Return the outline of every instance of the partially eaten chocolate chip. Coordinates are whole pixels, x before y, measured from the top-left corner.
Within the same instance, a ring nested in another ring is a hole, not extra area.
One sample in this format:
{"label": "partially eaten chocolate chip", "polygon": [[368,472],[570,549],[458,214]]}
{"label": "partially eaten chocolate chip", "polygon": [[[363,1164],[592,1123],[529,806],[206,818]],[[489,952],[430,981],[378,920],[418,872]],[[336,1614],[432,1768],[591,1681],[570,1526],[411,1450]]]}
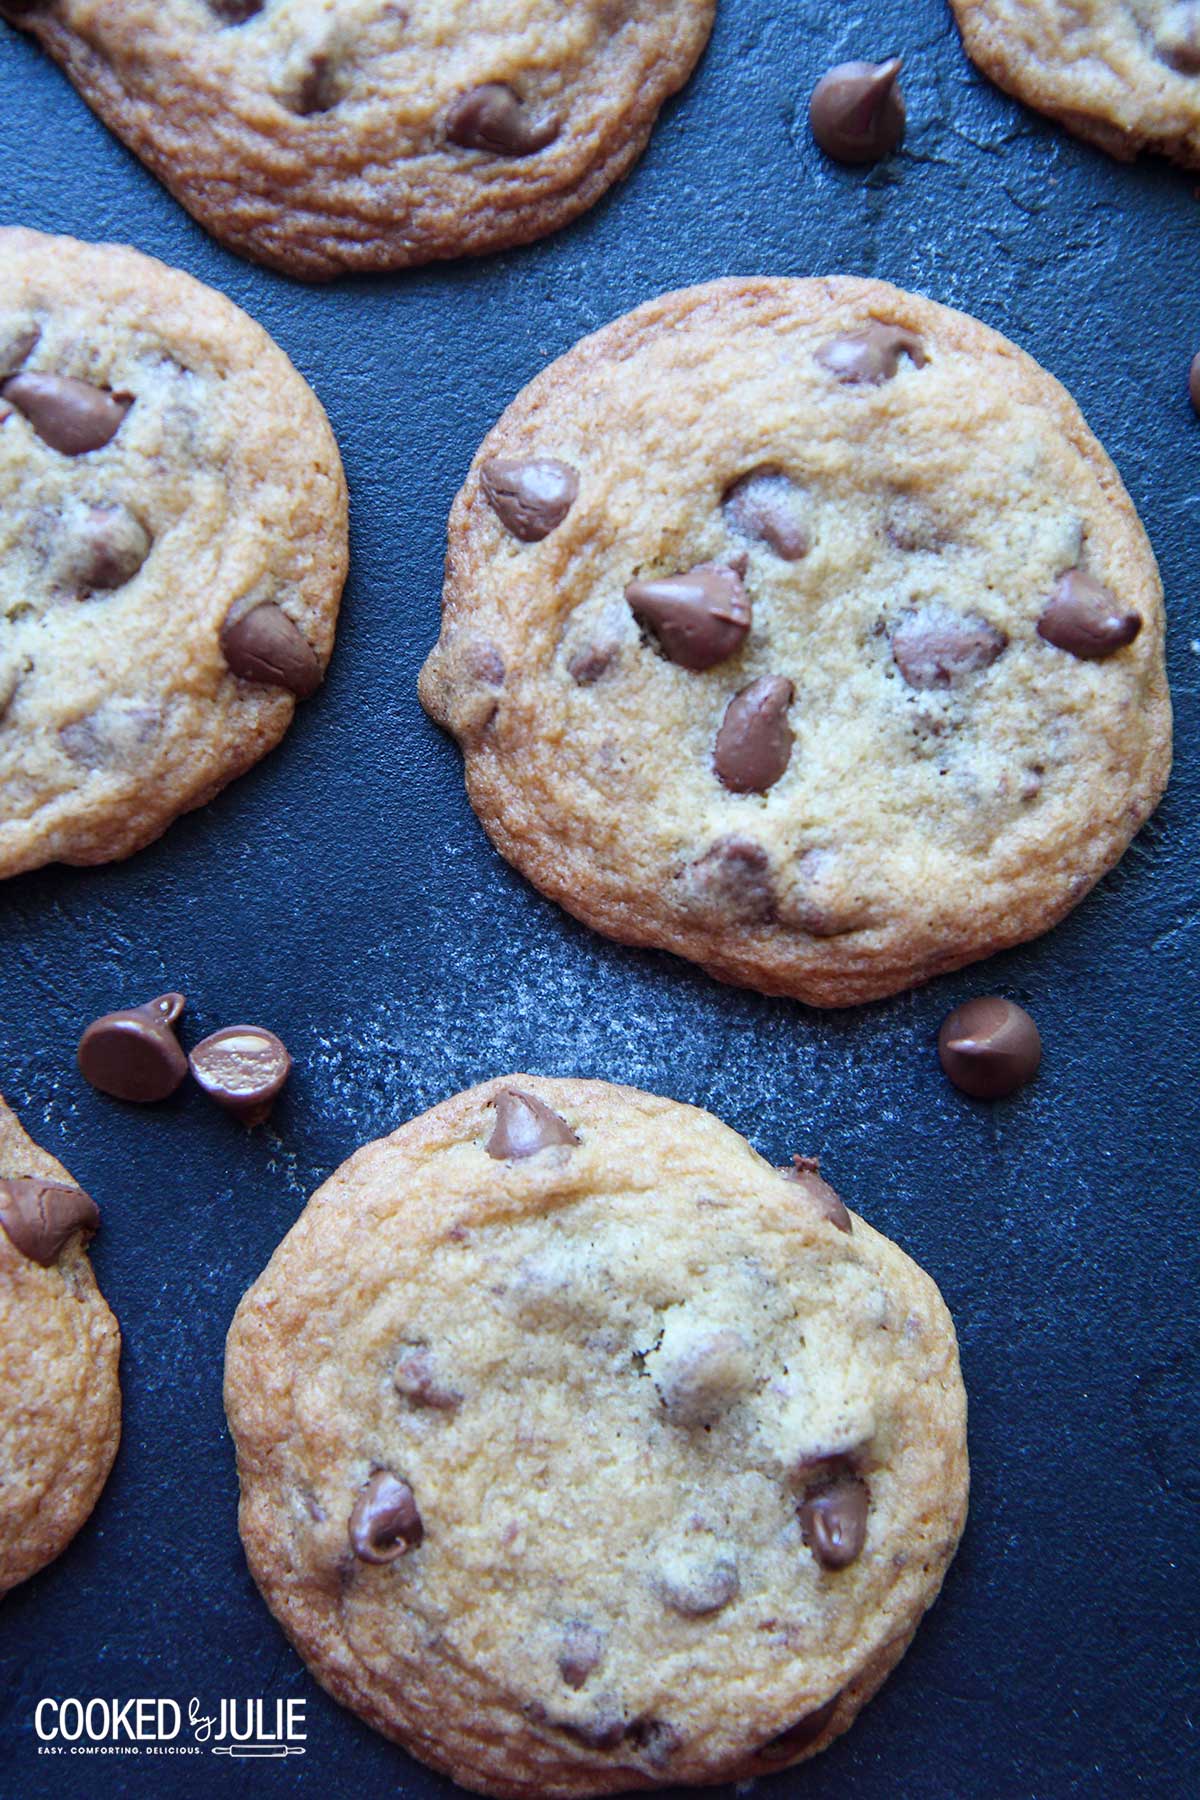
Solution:
{"label": "partially eaten chocolate chip", "polygon": [[575,1146],[581,1140],[560,1116],[534,1095],[518,1090],[500,1090],[494,1099],[495,1124],[486,1144],[486,1152],[496,1160],[520,1160],[534,1155],[547,1148],[558,1145]]}
{"label": "partially eaten chocolate chip", "polygon": [[901,358],[905,356],[916,369],[924,368],[928,360],[921,338],[906,328],[881,321],[874,321],[859,331],[838,336],[826,342],[815,352],[815,360],[837,380],[846,385],[879,385],[895,378],[899,371]]}
{"label": "partially eaten chocolate chip", "polygon": [[499,82],[481,84],[458,97],[447,114],[445,130],[448,141],[462,147],[490,152],[495,155],[521,157],[533,154],[545,148],[558,136],[561,126],[557,116],[549,116],[539,121],[532,119],[524,102],[508,84]]}
{"label": "partially eaten chocolate chip", "polygon": [[1007,635],[979,616],[957,614],[940,607],[930,607],[903,615],[892,631],[891,645],[894,661],[908,686],[921,690],[949,687],[966,676],[992,666],[1008,645]]}
{"label": "partially eaten chocolate chip", "polygon": [[480,472],[480,482],[485,498],[501,523],[512,535],[524,542],[542,541],[563,523],[578,496],[580,480],[575,469],[561,460],[545,457],[513,459],[495,457],[485,463]]}
{"label": "partially eaten chocolate chip", "polygon": [[805,520],[803,491],[791,477],[774,465],[762,465],[741,477],[727,489],[722,504],[725,520],[731,530],[744,537],[765,543],[782,560],[795,561],[804,557],[810,549],[810,534]]}
{"label": "partially eaten chocolate chip", "polygon": [[0,1226],[14,1246],[24,1256],[44,1267],[53,1263],[70,1237],[77,1232],[93,1233],[100,1227],[99,1211],[94,1201],[81,1189],[35,1177],[0,1177]]}
{"label": "partially eaten chocolate chip", "polygon": [[188,1060],[194,1078],[209,1097],[251,1127],[264,1122],[291,1072],[291,1057],[280,1037],[265,1028],[251,1025],[233,1025],[221,1029],[202,1040],[192,1051]]}
{"label": "partially eaten chocolate chip", "polygon": [[859,1558],[865,1544],[869,1507],[869,1494],[865,1483],[853,1476],[845,1476],[806,1498],[798,1509],[803,1540],[822,1567],[834,1571],[843,1570]]}
{"label": "partially eaten chocolate chip", "polygon": [[350,1516],[348,1533],[352,1549],[361,1560],[374,1564],[390,1564],[420,1545],[424,1535],[423,1525],[411,1486],[388,1470],[376,1470],[361,1491]]}
{"label": "partially eaten chocolate chip", "polygon": [[166,1098],[178,1088],[188,1071],[188,1061],[173,1029],[185,1007],[184,995],[172,991],[138,1007],[114,1011],[93,1021],[82,1034],[77,1051],[79,1068],[90,1084],[101,1092],[124,1101],[149,1104]]}
{"label": "partially eaten chocolate chip", "polygon": [[732,566],[711,563],[651,580],[637,580],[626,586],[625,597],[636,619],[654,634],[668,659],[695,672],[710,669],[731,656],[742,646],[751,625],[751,605],[740,574]]}
{"label": "partially eaten chocolate chip", "polygon": [[1139,612],[1122,607],[1109,588],[1083,570],[1076,567],[1060,578],[1039,620],[1037,632],[1045,641],[1081,660],[1105,660],[1133,642],[1141,631],[1143,622]]}
{"label": "partially eaten chocolate chip", "polygon": [[220,642],[223,655],[232,673],[240,679],[284,688],[298,698],[306,698],[316,691],[322,680],[322,669],[315,651],[288,615],[275,602],[261,602],[245,612],[230,611],[221,629]]}
{"label": "partially eaten chocolate chip", "polygon": [[790,763],[794,737],[786,716],[795,694],[792,682],[782,676],[763,676],[739,692],[729,703],[715,742],[714,768],[722,784],[734,793],[765,792],[781,778]]}
{"label": "partially eaten chocolate chip", "polygon": [[39,437],[50,447],[69,457],[81,455],[105,447],[118,431],[133,403],[132,395],[114,393],[78,379],[47,373],[22,372],[7,379],[0,388],[3,397],[23,414]]}

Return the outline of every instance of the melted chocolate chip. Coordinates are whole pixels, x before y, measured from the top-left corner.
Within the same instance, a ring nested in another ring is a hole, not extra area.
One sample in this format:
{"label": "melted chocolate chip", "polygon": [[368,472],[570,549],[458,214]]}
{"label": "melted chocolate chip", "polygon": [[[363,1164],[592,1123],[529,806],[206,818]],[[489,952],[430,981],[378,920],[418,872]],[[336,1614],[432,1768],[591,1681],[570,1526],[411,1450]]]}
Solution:
{"label": "melted chocolate chip", "polygon": [[649,581],[635,581],[626,586],[625,597],[637,620],[654,633],[668,659],[691,670],[700,671],[716,666],[739,650],[751,626],[751,607],[740,574],[729,565],[703,564],[692,569]]}
{"label": "melted chocolate chip", "polygon": [[80,1070],[91,1085],[107,1095],[126,1101],[149,1103],[165,1099],[177,1089],[187,1073],[188,1061],[172,1028],[184,1010],[184,995],[169,992],[141,1006],[112,1012],[90,1023],[80,1039],[77,1053]]}
{"label": "melted chocolate chip", "polygon": [[810,549],[809,532],[800,515],[803,492],[789,476],[773,466],[764,465],[743,476],[726,491],[722,504],[726,524],[739,535],[765,543],[784,561],[795,561],[804,557]]}
{"label": "melted chocolate chip", "polygon": [[42,373],[24,372],[11,377],[3,383],[2,396],[23,414],[39,437],[52,448],[67,456],[81,455],[104,447],[114,437],[133,403],[132,396],[116,394],[71,377]]}
{"label": "melted chocolate chip", "polygon": [[524,103],[511,87],[504,83],[493,82],[481,85],[460,96],[452,105],[446,119],[446,138],[453,144],[502,156],[522,157],[542,150],[558,136],[561,124],[556,115],[534,123]]}
{"label": "melted chocolate chip", "polygon": [[497,1160],[516,1160],[526,1158],[554,1145],[578,1145],[579,1139],[562,1118],[535,1096],[518,1090],[501,1090],[494,1099],[495,1125],[485,1147],[488,1154]]}
{"label": "melted chocolate chip", "polygon": [[991,666],[1008,646],[1007,636],[980,617],[959,615],[934,607],[905,615],[894,628],[891,640],[893,658],[908,686],[921,690],[948,687],[965,676]]}
{"label": "melted chocolate chip", "polygon": [[1042,1052],[1040,1034],[1032,1017],[1014,1002],[998,996],[977,997],[954,1010],[943,1023],[938,1038],[939,1056],[945,1073],[955,1086],[973,1097],[987,1100],[1007,1097],[1032,1080],[1040,1067]]}
{"label": "melted chocolate chip", "polygon": [[907,357],[916,369],[923,369],[928,361],[921,339],[907,328],[879,321],[873,321],[862,330],[833,338],[820,347],[815,354],[815,360],[841,383],[849,385],[879,385],[895,378],[899,371],[901,357]]}
{"label": "melted chocolate chip", "polygon": [[782,1762],[798,1754],[819,1739],[832,1721],[841,1694],[835,1694],[828,1702],[805,1716],[762,1746],[757,1752],[759,1756]]}
{"label": "melted chocolate chip", "polygon": [[221,649],[229,669],[238,679],[282,687],[299,698],[308,698],[322,682],[322,669],[316,654],[299,629],[279,606],[272,602],[262,602],[244,613],[227,616],[220,633]]}
{"label": "melted chocolate chip", "polygon": [[748,925],[769,923],[775,912],[775,891],[770,857],[765,849],[751,839],[733,836],[716,841],[707,852],[684,871],[682,879],[687,898],[696,908],[731,922]]}
{"label": "melted chocolate chip", "polygon": [[92,1234],[99,1226],[99,1212],[94,1201],[79,1188],[34,1177],[0,1178],[0,1226],[14,1246],[24,1256],[44,1267],[53,1263],[69,1238],[79,1230]]}
{"label": "melted chocolate chip", "polygon": [[146,529],[128,508],[119,504],[88,505],[64,522],[63,538],[54,560],[54,572],[57,578],[80,593],[114,590],[132,579],[141,568],[150,551],[151,541]]}
{"label": "melted chocolate chip", "polygon": [[602,1661],[604,1645],[602,1634],[594,1627],[581,1621],[570,1621],[564,1629],[561,1653],[558,1660],[558,1669],[563,1682],[574,1690],[580,1689]]}
{"label": "melted chocolate chip", "polygon": [[881,64],[853,61],[833,67],[817,84],[810,101],[810,125],[817,144],[832,159],[857,165],[878,162],[902,142],[906,125],[906,108],[898,83],[903,60],[897,56]]}
{"label": "melted chocolate chip", "polygon": [[1143,621],[1137,611],[1123,610],[1111,590],[1079,568],[1069,571],[1060,578],[1037,626],[1038,634],[1049,643],[1081,660],[1104,660],[1134,641],[1141,631]]}
{"label": "melted chocolate chip", "polygon": [[211,1034],[193,1049],[188,1060],[195,1079],[207,1095],[250,1127],[261,1123],[268,1117],[273,1103],[288,1078],[292,1064],[284,1043],[268,1029],[251,1025],[233,1025]]}
{"label": "melted chocolate chip", "polygon": [[542,541],[564,521],[579,493],[579,478],[576,470],[566,463],[550,458],[533,458],[522,460],[492,458],[481,468],[480,481],[485,498],[504,527],[522,542]]}
{"label": "melted chocolate chip", "polygon": [[842,1570],[858,1559],[865,1542],[870,1498],[865,1484],[853,1477],[844,1477],[823,1490],[806,1498],[798,1510],[803,1538],[822,1567],[831,1570]]}
{"label": "melted chocolate chip", "polygon": [[387,1470],[377,1470],[361,1490],[350,1517],[348,1533],[353,1552],[362,1560],[374,1564],[389,1564],[420,1545],[424,1534],[422,1521],[411,1486]]}
{"label": "melted chocolate chip", "polygon": [[715,743],[714,766],[722,785],[736,793],[764,792],[779,780],[788,767],[794,740],[786,715],[794,697],[793,683],[780,676],[764,676],[750,684],[729,702]]}
{"label": "melted chocolate chip", "polygon": [[462,1395],[439,1382],[433,1354],[427,1344],[405,1345],[397,1358],[393,1375],[395,1390],[416,1407],[442,1411],[454,1411],[462,1404]]}
{"label": "melted chocolate chip", "polygon": [[819,1161],[798,1154],[793,1156],[792,1167],[781,1171],[786,1179],[800,1186],[822,1217],[841,1231],[848,1234],[852,1232],[852,1221],[850,1213],[836,1192],[819,1174]]}

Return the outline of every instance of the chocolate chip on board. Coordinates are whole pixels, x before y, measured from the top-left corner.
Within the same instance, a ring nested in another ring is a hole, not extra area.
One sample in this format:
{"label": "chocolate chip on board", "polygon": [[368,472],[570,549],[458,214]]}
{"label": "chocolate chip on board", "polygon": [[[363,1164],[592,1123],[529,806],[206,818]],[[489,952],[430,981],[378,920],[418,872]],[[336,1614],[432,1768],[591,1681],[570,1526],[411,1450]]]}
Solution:
{"label": "chocolate chip on board", "polygon": [[1014,1002],[996,995],[974,998],[954,1010],[943,1023],[938,1038],[939,1057],[946,1075],[957,1088],[978,1099],[1006,1098],[1033,1079],[1040,1067],[1042,1052],[1040,1034],[1032,1017]]}
{"label": "chocolate chip on board", "polygon": [[250,1126],[264,1122],[291,1071],[291,1058],[280,1037],[265,1028],[251,1025],[233,1025],[221,1029],[202,1040],[190,1053],[189,1064],[194,1078],[209,1097]]}
{"label": "chocolate chip on board", "polygon": [[114,1011],[91,1022],[79,1041],[77,1056],[80,1070],[92,1086],[114,1098],[140,1103],[152,1103],[166,1098],[177,1089],[188,1071],[188,1061],[173,1029],[186,1004],[183,994],[167,993],[141,1006]]}
{"label": "chocolate chip on board", "polygon": [[0,1177],[0,1227],[21,1254],[44,1267],[53,1263],[69,1238],[79,1230],[92,1234],[100,1224],[99,1211],[92,1198],[79,1188],[34,1177]]}
{"label": "chocolate chip on board", "polygon": [[810,99],[810,125],[817,144],[828,156],[842,162],[860,164],[878,162],[902,142],[906,125],[906,108],[898,83],[903,59],[895,57],[879,64],[853,60],[835,67],[820,79]]}

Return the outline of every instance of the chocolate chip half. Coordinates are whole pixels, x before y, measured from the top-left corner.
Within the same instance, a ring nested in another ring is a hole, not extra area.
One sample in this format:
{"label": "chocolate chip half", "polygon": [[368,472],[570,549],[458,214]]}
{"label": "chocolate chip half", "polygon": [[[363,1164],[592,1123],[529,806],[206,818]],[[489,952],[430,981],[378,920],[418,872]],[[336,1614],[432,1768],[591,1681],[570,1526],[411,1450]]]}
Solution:
{"label": "chocolate chip half", "polygon": [[653,580],[632,582],[625,588],[625,597],[636,619],[654,634],[669,660],[697,672],[716,666],[741,648],[751,625],[751,605],[739,573],[731,566],[711,563]]}
{"label": "chocolate chip half", "polygon": [[783,561],[795,561],[804,557],[810,549],[810,535],[801,513],[804,491],[786,474],[775,466],[764,465],[747,473],[728,488],[721,503],[727,526],[741,536],[766,543]]}
{"label": "chocolate chip half", "polygon": [[82,1189],[34,1177],[0,1178],[0,1226],[20,1254],[43,1266],[49,1266],[56,1258],[69,1238],[77,1231],[92,1233],[99,1227],[99,1211],[94,1201]]}
{"label": "chocolate chip half", "polygon": [[272,1104],[287,1080],[292,1066],[290,1056],[280,1037],[265,1028],[251,1025],[233,1025],[214,1032],[195,1047],[188,1058],[193,1076],[207,1095],[250,1127],[262,1123],[270,1113]]}
{"label": "chocolate chip half", "polygon": [[823,1568],[831,1570],[842,1570],[858,1559],[865,1543],[870,1497],[864,1483],[849,1476],[806,1498],[798,1510],[803,1539]]}
{"label": "chocolate chip half", "polygon": [[188,1071],[188,1062],[173,1029],[185,1007],[184,995],[169,992],[141,1006],[115,1011],[93,1021],[85,1030],[79,1042],[77,1054],[80,1070],[92,1086],[117,1099],[147,1104],[164,1099],[177,1089]]}
{"label": "chocolate chip half", "polygon": [[1143,621],[1137,612],[1123,609],[1110,589],[1079,568],[1069,571],[1060,578],[1037,626],[1038,634],[1050,644],[1082,660],[1104,660],[1130,644],[1140,633]]}
{"label": "chocolate chip half", "polygon": [[282,687],[300,698],[308,698],[322,682],[322,669],[316,654],[299,629],[281,608],[273,602],[262,602],[244,613],[228,615],[221,629],[220,642],[223,655],[232,673],[240,679]]}
{"label": "chocolate chip half", "polygon": [[948,687],[967,675],[991,666],[1007,647],[1008,637],[979,616],[958,615],[944,609],[932,607],[902,616],[891,634],[892,656],[908,686],[921,690]]}
{"label": "chocolate chip half", "polygon": [[834,1695],[829,1701],[805,1716],[759,1748],[757,1755],[774,1760],[783,1761],[799,1753],[812,1744],[822,1735],[832,1721],[841,1693]]}
{"label": "chocolate chip half", "polygon": [[350,1517],[348,1533],[353,1552],[362,1560],[374,1564],[386,1564],[396,1561],[422,1542],[424,1533],[422,1520],[410,1485],[387,1470],[377,1470],[361,1490]]}
{"label": "chocolate chip half", "polygon": [[518,1090],[502,1090],[494,1097],[495,1125],[485,1147],[488,1154],[497,1160],[516,1160],[526,1158],[554,1145],[577,1145],[580,1140],[562,1118],[535,1096]]}
{"label": "chocolate chip half", "polygon": [[492,458],[480,470],[480,483],[486,499],[500,521],[511,534],[525,542],[536,542],[544,539],[564,521],[579,493],[579,476],[570,465],[553,458],[532,458],[524,460]]}
{"label": "chocolate chip half", "polygon": [[917,370],[924,368],[928,360],[921,339],[907,328],[879,321],[874,321],[858,332],[841,335],[826,342],[815,352],[815,360],[841,383],[848,385],[879,385],[895,378],[899,371],[901,357],[907,357]]}
{"label": "chocolate chip half", "polygon": [[811,129],[818,145],[828,156],[842,162],[861,164],[877,162],[896,148],[905,136],[906,108],[898,83],[903,59],[895,57],[879,64],[854,60],[835,67],[820,79],[811,97],[809,113]]}
{"label": "chocolate chip half", "polygon": [[1033,1079],[1041,1065],[1042,1048],[1039,1030],[1030,1015],[1011,1000],[997,996],[976,997],[957,1008],[945,1019],[938,1037],[939,1058],[947,1076],[961,1091],[980,1099],[1006,1098]]}
{"label": "chocolate chip half", "polygon": [[604,1636],[593,1626],[581,1621],[571,1621],[565,1626],[558,1664],[559,1673],[564,1683],[574,1690],[580,1689],[602,1661],[604,1648]]}
{"label": "chocolate chip half", "polygon": [[505,83],[493,82],[480,85],[460,96],[452,105],[446,119],[446,136],[449,142],[467,148],[486,151],[501,156],[524,156],[539,152],[559,135],[560,121],[555,115],[538,122],[532,120],[524,103],[512,88]]}
{"label": "chocolate chip half", "polygon": [[411,1344],[403,1347],[396,1361],[393,1374],[393,1383],[397,1392],[415,1406],[440,1411],[454,1411],[462,1404],[462,1395],[446,1386],[439,1380],[434,1355],[427,1344]]}
{"label": "chocolate chip half", "polygon": [[47,373],[22,372],[6,380],[0,390],[4,398],[24,415],[39,437],[52,448],[68,456],[78,456],[106,446],[115,435],[133,403],[132,396],[113,393],[80,380]]}
{"label": "chocolate chip half", "polygon": [[788,768],[794,740],[786,715],[795,695],[792,682],[781,676],[764,676],[751,683],[730,701],[715,741],[714,770],[725,787],[735,793],[764,792],[779,780]]}
{"label": "chocolate chip half", "polygon": [[783,1169],[784,1178],[800,1186],[822,1217],[841,1231],[848,1234],[852,1232],[852,1221],[850,1213],[836,1192],[819,1174],[819,1163],[817,1159],[795,1154],[792,1160],[792,1167]]}
{"label": "chocolate chip half", "polygon": [[62,537],[53,559],[54,578],[80,593],[115,590],[133,578],[145,562],[152,543],[144,526],[126,506],[119,504],[85,505],[64,517]]}

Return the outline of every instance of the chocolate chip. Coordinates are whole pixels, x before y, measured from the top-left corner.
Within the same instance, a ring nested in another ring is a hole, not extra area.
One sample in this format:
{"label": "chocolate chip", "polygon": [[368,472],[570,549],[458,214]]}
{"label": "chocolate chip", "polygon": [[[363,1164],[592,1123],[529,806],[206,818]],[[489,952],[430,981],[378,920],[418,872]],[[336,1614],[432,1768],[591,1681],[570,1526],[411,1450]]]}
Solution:
{"label": "chocolate chip", "polygon": [[122,698],[103,702],[92,712],[60,726],[58,736],[62,750],[72,761],[89,768],[144,769],[149,748],[162,733],[163,713],[160,704]]}
{"label": "chocolate chip", "polygon": [[511,87],[504,83],[490,82],[479,86],[460,96],[452,105],[446,119],[446,137],[452,143],[466,148],[486,151],[501,156],[527,156],[543,149],[559,135],[560,121],[555,115],[536,124],[530,117],[524,103]]}
{"label": "chocolate chip", "polygon": [[500,521],[509,532],[523,542],[542,541],[564,521],[579,493],[579,476],[570,465],[552,458],[532,458],[523,460],[492,458],[481,468],[480,481],[485,498]]}
{"label": "chocolate chip", "polygon": [[322,669],[315,652],[298,628],[281,608],[273,602],[262,602],[245,612],[227,617],[221,629],[220,642],[223,655],[232,673],[239,679],[283,687],[299,698],[308,698],[322,682]]}
{"label": "chocolate chip", "polygon": [[312,57],[291,97],[289,109],[303,118],[331,111],[343,97],[344,89],[341,72],[335,59],[328,52],[318,51]]}
{"label": "chocolate chip", "polygon": [[505,661],[494,643],[486,639],[477,639],[464,651],[464,662],[470,674],[479,681],[491,687],[499,687],[503,685],[506,673]]}
{"label": "chocolate chip", "polygon": [[99,1212],[94,1201],[82,1189],[34,1177],[0,1178],[0,1225],[18,1252],[44,1267],[53,1263],[69,1238],[77,1231],[92,1233],[99,1228]]}
{"label": "chocolate chip", "polygon": [[820,1177],[818,1160],[798,1155],[793,1155],[792,1166],[781,1171],[786,1179],[800,1186],[823,1218],[844,1233],[852,1233],[852,1221],[850,1213],[833,1188]]}
{"label": "chocolate chip", "polygon": [[206,1094],[249,1126],[260,1124],[268,1117],[273,1103],[288,1078],[292,1065],[289,1053],[280,1038],[265,1028],[249,1025],[235,1025],[220,1029],[195,1046],[188,1058],[192,1074]]}
{"label": "chocolate chip", "polygon": [[893,658],[908,686],[921,690],[947,687],[969,674],[990,667],[1007,647],[1008,637],[981,617],[959,615],[936,606],[904,615],[892,631],[891,644]]}
{"label": "chocolate chip", "polygon": [[576,1721],[551,1721],[557,1729],[589,1749],[604,1751],[616,1749],[625,1739],[628,1728],[624,1717],[612,1711],[597,1712],[592,1718]]}
{"label": "chocolate chip", "polygon": [[792,682],[780,676],[764,676],[751,683],[730,700],[715,742],[714,768],[724,787],[735,793],[763,792],[779,780],[788,767],[794,740],[786,714],[795,696]]}
{"label": "chocolate chip", "polygon": [[65,455],[76,456],[104,447],[115,436],[132,404],[132,396],[116,394],[71,377],[28,372],[9,377],[3,384],[2,395],[24,415],[40,438],[51,447]]}
{"label": "chocolate chip", "polygon": [[1190,76],[1200,74],[1200,6],[1186,3],[1174,6],[1160,23],[1155,39],[1155,48],[1160,57],[1179,73]]}
{"label": "chocolate chip", "polygon": [[730,1558],[705,1559],[702,1555],[692,1558],[684,1557],[673,1558],[658,1574],[656,1586],[665,1604],[683,1617],[692,1618],[710,1617],[723,1610],[737,1598],[740,1592],[740,1579],[736,1563]]}
{"label": "chocolate chip", "polygon": [[495,1124],[486,1146],[487,1153],[497,1160],[516,1160],[532,1156],[551,1145],[578,1145],[579,1139],[562,1118],[535,1096],[518,1090],[502,1090],[494,1097]]}
{"label": "chocolate chip", "polygon": [[864,1483],[853,1477],[845,1477],[819,1492],[806,1498],[798,1510],[803,1539],[823,1568],[831,1570],[842,1570],[858,1559],[865,1543],[870,1497]]}
{"label": "chocolate chip", "polygon": [[6,660],[0,664],[0,721],[3,721],[18,688],[23,670],[20,664],[14,660]]}
{"label": "chocolate chip", "polygon": [[815,352],[815,360],[841,383],[849,385],[879,385],[895,378],[899,371],[901,356],[907,357],[916,369],[923,369],[928,361],[921,339],[907,328],[881,321],[873,321],[860,331],[839,336],[828,341]]}
{"label": "chocolate chip", "polygon": [[1033,1079],[1040,1066],[1042,1051],[1040,1035],[1032,1017],[1014,1002],[998,996],[975,997],[953,1011],[942,1024],[938,1040],[939,1057],[946,1075],[961,1091],[979,1099],[1006,1098]]}
{"label": "chocolate chip", "polygon": [[740,1333],[728,1327],[709,1331],[695,1330],[683,1319],[665,1328],[660,1346],[646,1360],[667,1416],[674,1424],[687,1427],[707,1425],[743,1393],[754,1378],[749,1344]]}
{"label": "chocolate chip", "polygon": [[653,580],[631,582],[625,589],[625,598],[638,621],[654,633],[668,659],[693,671],[708,670],[734,654],[742,646],[751,624],[751,606],[739,573],[728,565],[710,563]]}
{"label": "chocolate chip", "polygon": [[821,78],[811,96],[809,113],[812,132],[819,147],[830,157],[846,163],[863,164],[879,161],[899,145],[905,133],[906,108],[898,83],[903,59],[896,57],[879,64],[857,61],[837,65]]}
{"label": "chocolate chip", "polygon": [[1108,588],[1080,568],[1067,571],[1059,580],[1037,624],[1038,634],[1050,644],[1082,660],[1103,660],[1130,644],[1140,633],[1143,621],[1136,611],[1124,610]]}
{"label": "chocolate chip", "polygon": [[188,1061],[172,1029],[186,1005],[183,994],[169,992],[141,1006],[112,1012],[93,1021],[85,1030],[78,1044],[78,1064],[86,1080],[100,1091],[121,1100],[148,1103],[165,1099],[177,1089],[187,1073]]}
{"label": "chocolate chip", "polygon": [[687,867],[680,876],[686,900],[698,909],[729,922],[747,925],[769,923],[775,912],[775,894],[771,860],[766,850],[751,839],[733,836],[716,841],[705,854]]}
{"label": "chocolate chip", "polygon": [[209,0],[210,8],[224,24],[235,25],[243,23],[263,10],[264,0]]}
{"label": "chocolate chip", "polygon": [[574,1690],[580,1689],[602,1661],[604,1646],[602,1634],[594,1627],[582,1621],[570,1621],[564,1629],[562,1647],[558,1662],[559,1673],[564,1683]]}
{"label": "chocolate chip", "polygon": [[764,465],[747,473],[727,489],[722,504],[727,525],[740,535],[765,543],[784,561],[796,561],[805,556],[811,547],[809,533],[800,515],[803,492],[789,476],[774,466]]}
{"label": "chocolate chip", "polygon": [[416,1407],[444,1411],[455,1411],[462,1404],[462,1395],[444,1386],[438,1379],[434,1357],[428,1345],[412,1344],[403,1347],[394,1366],[393,1381],[396,1391]]}
{"label": "chocolate chip", "polygon": [[19,370],[37,345],[41,336],[41,327],[35,324],[14,323],[11,319],[6,325],[0,326],[0,380],[9,377]]}
{"label": "chocolate chip", "polygon": [[1200,416],[1200,353],[1196,354],[1189,367],[1189,395],[1194,411]]}
{"label": "chocolate chip", "polygon": [[348,1533],[352,1549],[361,1560],[374,1564],[389,1564],[421,1544],[424,1535],[422,1522],[410,1484],[386,1470],[377,1470],[361,1490],[350,1517]]}
{"label": "chocolate chip", "polygon": [[804,1750],[819,1739],[832,1721],[840,1696],[840,1692],[817,1709],[809,1713],[765,1744],[757,1752],[758,1756],[780,1761],[786,1760]]}
{"label": "chocolate chip", "polygon": [[568,672],[577,685],[584,687],[592,686],[606,674],[621,653],[618,645],[611,644],[589,646],[575,653],[568,662]]}
{"label": "chocolate chip", "polygon": [[668,1722],[652,1717],[643,1717],[633,1721],[627,1728],[624,1735],[628,1743],[647,1761],[655,1768],[662,1768],[682,1746],[684,1741],[680,1732]]}
{"label": "chocolate chip", "polygon": [[150,551],[151,540],[144,526],[126,506],[118,504],[84,505],[63,518],[62,537],[53,560],[54,578],[81,594],[93,591],[111,591],[125,584],[140,570]]}

